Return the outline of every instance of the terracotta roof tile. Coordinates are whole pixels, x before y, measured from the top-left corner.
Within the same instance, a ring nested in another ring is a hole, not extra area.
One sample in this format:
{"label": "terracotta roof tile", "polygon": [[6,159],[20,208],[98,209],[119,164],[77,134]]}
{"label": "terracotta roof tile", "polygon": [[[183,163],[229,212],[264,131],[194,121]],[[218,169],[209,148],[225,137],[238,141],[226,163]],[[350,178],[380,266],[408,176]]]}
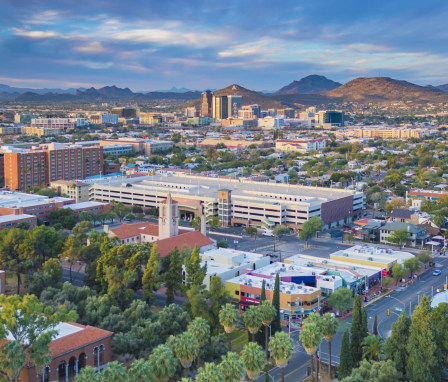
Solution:
{"label": "terracotta roof tile", "polygon": [[188,248],[193,249],[196,244],[199,248],[201,247],[215,243],[212,240],[198,231],[189,231],[185,233],[181,233],[177,236],[157,241],[158,245],[158,250],[161,257],[165,257],[169,255],[176,247],[180,250],[185,246],[190,247]]}
{"label": "terracotta roof tile", "polygon": [[53,358],[59,355],[80,347],[84,346],[93,342],[95,342],[113,335],[113,332],[91,326],[86,326],[76,323],[70,322],[69,324],[84,328],[84,330],[63,337],[55,340],[50,343],[50,347],[51,355]]}
{"label": "terracotta roof tile", "polygon": [[131,224],[122,223],[119,227],[108,230],[120,239],[123,239],[136,236],[140,234],[145,234],[158,237],[159,233],[158,224],[154,223],[146,222]]}

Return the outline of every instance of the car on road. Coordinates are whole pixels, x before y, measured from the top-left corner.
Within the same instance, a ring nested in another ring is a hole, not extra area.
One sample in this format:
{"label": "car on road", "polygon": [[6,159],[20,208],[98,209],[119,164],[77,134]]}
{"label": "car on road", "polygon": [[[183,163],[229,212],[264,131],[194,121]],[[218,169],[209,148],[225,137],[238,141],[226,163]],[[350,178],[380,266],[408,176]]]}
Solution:
{"label": "car on road", "polygon": [[264,230],[262,233],[263,236],[273,237],[274,235],[273,231],[271,230]]}
{"label": "car on road", "polygon": [[437,276],[441,275],[442,271],[441,273],[441,270],[434,270],[432,274],[434,275],[432,276]]}

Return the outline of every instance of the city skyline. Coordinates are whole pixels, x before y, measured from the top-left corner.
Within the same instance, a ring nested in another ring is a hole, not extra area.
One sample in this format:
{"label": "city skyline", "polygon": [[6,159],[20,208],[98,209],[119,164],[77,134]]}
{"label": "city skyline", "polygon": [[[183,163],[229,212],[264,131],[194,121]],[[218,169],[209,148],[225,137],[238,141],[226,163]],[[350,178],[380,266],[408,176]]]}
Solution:
{"label": "city skyline", "polygon": [[422,85],[447,83],[448,53],[445,44],[444,20],[448,12],[448,4],[434,0],[432,8],[422,1],[396,1],[391,4],[382,0],[368,5],[351,0],[335,3],[322,0],[307,4],[287,0],[273,4],[268,1],[254,1],[222,3],[198,0],[187,2],[175,1],[160,3],[131,0],[125,8],[121,2],[97,1],[86,8],[74,1],[38,1],[34,2],[5,0],[2,6],[0,36],[0,48],[5,58],[0,65],[0,82],[14,87],[81,87],[115,85],[138,91],[168,89],[174,86],[192,89],[219,88],[234,83],[256,90],[275,90],[306,75],[315,73],[343,83],[360,76],[386,76],[410,81]]}

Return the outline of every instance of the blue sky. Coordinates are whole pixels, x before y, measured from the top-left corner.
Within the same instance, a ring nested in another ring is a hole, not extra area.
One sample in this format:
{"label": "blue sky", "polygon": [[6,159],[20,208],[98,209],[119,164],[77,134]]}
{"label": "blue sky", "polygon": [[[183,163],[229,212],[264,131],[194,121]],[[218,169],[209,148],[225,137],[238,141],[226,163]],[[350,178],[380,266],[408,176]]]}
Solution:
{"label": "blue sky", "polygon": [[13,86],[42,87],[78,87],[111,85],[126,86],[135,91],[165,89],[175,86],[193,89],[218,88],[234,83],[256,90],[276,90],[292,81],[310,74],[321,74],[343,83],[360,76],[389,76],[414,82],[422,85],[448,83],[448,2],[444,0],[338,0],[219,0],[125,0],[66,0],[50,1],[28,0],[1,0],[0,25],[0,82]]}

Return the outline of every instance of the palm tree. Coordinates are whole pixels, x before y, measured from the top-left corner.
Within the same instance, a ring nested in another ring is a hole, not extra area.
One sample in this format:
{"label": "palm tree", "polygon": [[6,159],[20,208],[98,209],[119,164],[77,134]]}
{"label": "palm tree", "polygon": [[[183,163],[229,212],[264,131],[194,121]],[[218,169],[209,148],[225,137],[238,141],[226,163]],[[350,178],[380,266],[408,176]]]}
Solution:
{"label": "palm tree", "polygon": [[224,380],[224,376],[223,374],[220,370],[218,366],[213,363],[205,363],[204,367],[199,369],[195,381],[198,382],[223,382]]}
{"label": "palm tree", "polygon": [[224,328],[225,331],[228,335],[228,348],[231,352],[231,334],[235,328],[236,325],[239,319],[239,315],[234,305],[228,303],[220,310],[219,315],[219,319],[220,323]]}
{"label": "palm tree", "polygon": [[126,369],[122,364],[117,361],[114,361],[109,363],[107,368],[104,371],[101,376],[101,381],[108,382],[127,382],[127,379],[128,381]]}
{"label": "palm tree", "polygon": [[[310,323],[314,323],[320,330],[321,332],[323,331],[322,324],[322,319],[320,315],[315,313],[310,313],[304,322],[304,324]],[[319,362],[318,357],[315,357],[313,367],[315,367],[316,375],[316,380],[319,380]]]}
{"label": "palm tree", "polygon": [[384,339],[376,335],[365,337],[361,344],[362,346],[363,358],[364,358],[370,361],[379,361],[383,352],[382,350]]}
{"label": "palm tree", "polygon": [[128,382],[143,382],[152,381],[154,378],[153,370],[148,361],[146,361],[143,359],[139,359],[134,361],[131,366],[128,370]]}
{"label": "palm tree", "polygon": [[90,366],[86,366],[86,367],[82,369],[75,379],[75,382],[100,382],[101,380],[101,374],[97,373],[96,369]]}
{"label": "palm tree", "polygon": [[229,352],[224,356],[222,356],[222,360],[219,366],[221,372],[224,376],[224,382],[240,382],[244,371],[244,366],[242,362],[237,354],[233,352]]}
{"label": "palm tree", "polygon": [[337,319],[327,312],[322,318],[321,323],[322,334],[328,344],[328,352],[329,356],[328,369],[328,373],[330,380],[332,375],[331,362],[331,343],[335,336],[337,331],[338,323]]}
{"label": "palm tree", "polygon": [[281,378],[282,382],[284,382],[284,369],[292,355],[293,349],[292,341],[289,337],[285,332],[277,332],[273,338],[272,336],[270,340],[270,344],[272,356],[275,360],[276,364],[281,370]]}
{"label": "palm tree", "polygon": [[148,361],[153,370],[156,381],[161,382],[165,382],[176,373],[178,362],[174,356],[172,350],[166,345],[163,344],[156,347],[153,351],[151,355],[149,356]]}
{"label": "palm tree", "polygon": [[198,367],[200,366],[201,360],[200,355],[201,347],[209,340],[210,336],[210,327],[207,321],[200,317],[196,317],[193,321],[189,323],[187,330],[197,339],[199,345],[198,356]]}
{"label": "palm tree", "polygon": [[262,324],[262,314],[260,310],[259,310],[257,306],[252,306],[244,313],[243,318],[243,320],[247,329],[251,333],[252,337],[252,341],[255,341],[255,335],[258,331]]}
{"label": "palm tree", "polygon": [[321,342],[322,336],[321,330],[318,325],[312,322],[305,322],[299,336],[303,346],[305,350],[310,357],[311,371],[311,381],[314,381],[314,375],[313,356],[317,349],[320,342]]}
{"label": "palm tree", "polygon": [[262,301],[258,308],[261,313],[262,317],[262,323],[265,328],[265,345],[266,359],[268,359],[268,328],[275,317],[276,315],[276,311],[269,301],[265,300],[263,301]]}
{"label": "palm tree", "polygon": [[265,355],[263,350],[257,343],[253,342],[248,342],[244,347],[240,354],[240,357],[244,365],[247,375],[251,381],[255,381],[264,365],[265,359]]}
{"label": "palm tree", "polygon": [[174,346],[174,351],[176,356],[180,361],[185,372],[185,377],[188,378],[188,371],[194,359],[197,357],[199,349],[199,344],[197,339],[189,332],[184,332],[175,339]]}

